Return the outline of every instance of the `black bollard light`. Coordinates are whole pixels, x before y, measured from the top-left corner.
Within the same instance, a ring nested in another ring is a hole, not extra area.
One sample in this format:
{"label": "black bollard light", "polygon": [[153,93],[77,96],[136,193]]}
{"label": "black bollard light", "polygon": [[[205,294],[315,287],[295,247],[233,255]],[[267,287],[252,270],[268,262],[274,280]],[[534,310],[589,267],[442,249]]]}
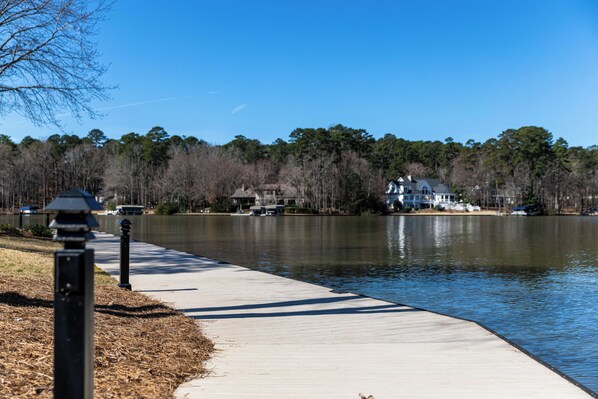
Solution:
{"label": "black bollard light", "polygon": [[130,244],[130,231],[132,223],[127,219],[123,219],[120,223],[121,236],[120,237],[120,282],[119,287],[130,290],[133,288],[129,282]]}
{"label": "black bollard light", "polygon": [[57,212],[55,219],[50,223],[50,228],[57,229],[53,240],[64,243],[64,250],[55,251],[54,288],[54,328],[54,398],[93,399],[93,300],[94,254],[93,249],[85,249],[85,241],[95,238],[90,229],[99,225],[90,211],[103,209],[88,192],[80,190],[70,190],[62,193],[44,209],[48,211]]}
{"label": "black bollard light", "polygon": [[20,210],[19,215],[19,228],[22,229],[23,227],[23,214],[22,210]]}

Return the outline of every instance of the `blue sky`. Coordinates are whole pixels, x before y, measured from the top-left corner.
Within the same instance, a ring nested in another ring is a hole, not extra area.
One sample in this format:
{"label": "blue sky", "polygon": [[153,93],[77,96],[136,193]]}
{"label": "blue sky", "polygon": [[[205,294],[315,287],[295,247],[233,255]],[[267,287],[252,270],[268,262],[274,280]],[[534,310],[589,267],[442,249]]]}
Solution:
{"label": "blue sky", "polygon": [[[412,140],[442,140],[450,136],[461,143],[471,138],[480,141],[497,136],[503,129],[539,124],[574,145],[588,146],[598,144],[598,2],[591,0],[533,1],[488,0],[302,1],[189,1],[118,0],[97,38],[103,61],[111,65],[103,81],[120,86],[110,93],[113,99],[93,106],[107,115],[103,119],[77,122],[67,115],[62,119],[67,132],[84,135],[93,128],[100,128],[111,138],[130,132],[145,133],[153,126],[163,126],[170,134],[193,135],[215,144],[225,143],[238,134],[270,143],[279,137],[286,139],[296,127],[325,127],[339,123],[366,130],[377,138],[388,132]],[[0,132],[19,140],[26,135],[43,138],[58,131],[53,127],[35,127],[15,114],[0,120]]]}

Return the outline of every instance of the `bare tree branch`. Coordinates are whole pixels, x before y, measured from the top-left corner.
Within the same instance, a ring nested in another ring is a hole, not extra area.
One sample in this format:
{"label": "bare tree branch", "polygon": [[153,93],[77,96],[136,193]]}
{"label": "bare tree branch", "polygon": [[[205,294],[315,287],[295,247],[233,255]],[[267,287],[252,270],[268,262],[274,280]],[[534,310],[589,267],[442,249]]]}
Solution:
{"label": "bare tree branch", "polygon": [[79,119],[85,114],[93,118],[99,116],[90,106],[91,101],[107,99],[107,91],[111,88],[100,81],[107,68],[98,62],[98,53],[93,38],[97,32],[97,26],[111,6],[111,2],[106,0],[0,0],[0,115],[16,112],[26,117],[37,125],[50,124],[61,127],[56,115],[60,113],[69,113]]}

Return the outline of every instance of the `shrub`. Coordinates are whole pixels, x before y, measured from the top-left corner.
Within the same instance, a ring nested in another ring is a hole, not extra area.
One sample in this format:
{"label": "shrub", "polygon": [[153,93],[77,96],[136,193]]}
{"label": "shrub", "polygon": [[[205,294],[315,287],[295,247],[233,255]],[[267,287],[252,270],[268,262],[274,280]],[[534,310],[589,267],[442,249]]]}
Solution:
{"label": "shrub", "polygon": [[25,230],[30,232],[33,236],[38,237],[52,237],[53,235],[53,231],[49,228],[44,225],[38,224],[31,224],[25,228]]}
{"label": "shrub", "polygon": [[178,204],[172,202],[168,202],[166,203],[162,203],[157,206],[155,210],[155,214],[160,215],[172,215],[179,212],[179,208]]}
{"label": "shrub", "polygon": [[229,200],[223,199],[225,200],[218,201],[210,204],[210,212],[213,213],[225,213],[234,212],[237,210],[237,206],[228,201]]}
{"label": "shrub", "polygon": [[3,232],[12,235],[20,235],[21,233],[19,229],[9,224],[0,224],[0,232]]}
{"label": "shrub", "polygon": [[393,202],[393,207],[394,211],[399,211],[403,209],[403,205],[401,201],[397,199]]}
{"label": "shrub", "polygon": [[296,206],[288,206],[286,207],[285,208],[285,214],[318,214],[318,211],[314,209],[308,208],[304,208]]}

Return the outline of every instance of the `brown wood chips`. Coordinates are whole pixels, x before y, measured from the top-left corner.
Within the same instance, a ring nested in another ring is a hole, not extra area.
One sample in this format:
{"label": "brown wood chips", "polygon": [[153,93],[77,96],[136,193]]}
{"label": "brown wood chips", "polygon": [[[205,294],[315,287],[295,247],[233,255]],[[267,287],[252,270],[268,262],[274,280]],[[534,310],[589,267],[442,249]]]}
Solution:
{"label": "brown wood chips", "polygon": [[[152,300],[141,294],[116,288],[116,281],[97,275],[95,291],[95,324],[94,341],[95,345],[94,374],[95,398],[170,398],[178,385],[190,378],[202,375],[205,371],[203,365],[214,345],[200,333],[197,323],[159,302]],[[50,272],[33,274],[16,272],[13,266],[3,267],[3,263],[16,261],[3,255],[0,259],[0,398],[52,398],[53,374],[53,285]],[[18,257],[17,250],[11,250],[12,258]],[[35,255],[39,257],[41,251],[36,251]],[[43,254],[51,259],[50,253]]]}

